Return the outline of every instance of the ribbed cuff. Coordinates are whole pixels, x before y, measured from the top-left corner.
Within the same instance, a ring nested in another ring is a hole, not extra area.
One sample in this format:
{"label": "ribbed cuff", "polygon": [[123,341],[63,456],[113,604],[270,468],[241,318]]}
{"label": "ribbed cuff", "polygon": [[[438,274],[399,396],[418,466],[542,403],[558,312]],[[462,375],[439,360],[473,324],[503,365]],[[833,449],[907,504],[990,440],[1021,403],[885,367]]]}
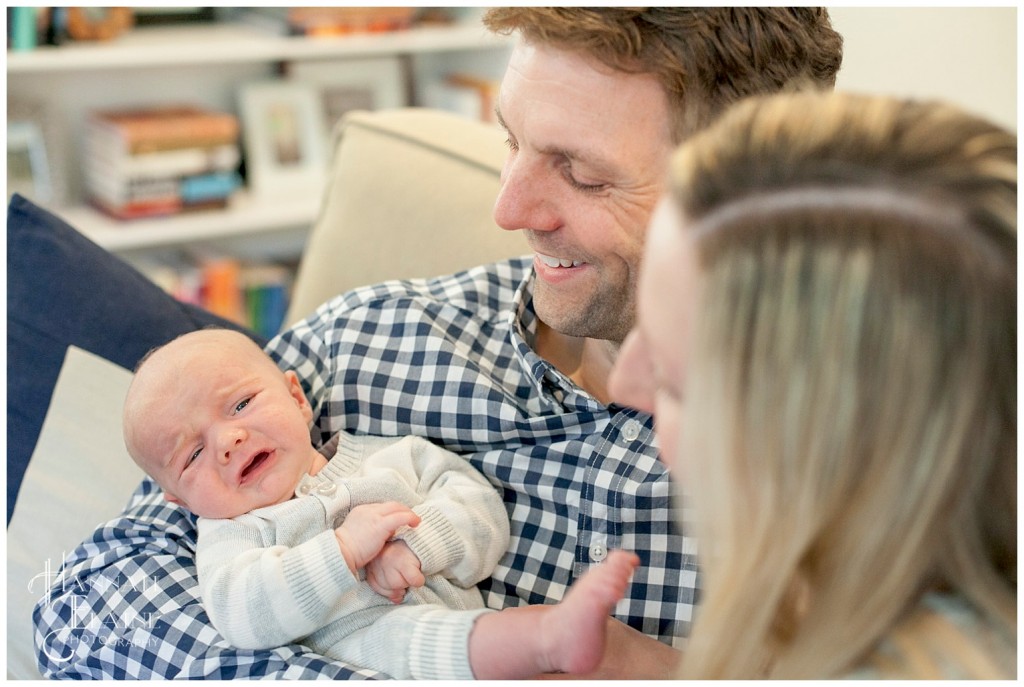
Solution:
{"label": "ribbed cuff", "polygon": [[421,505],[413,509],[422,519],[416,528],[404,528],[398,537],[406,542],[420,560],[422,573],[427,576],[441,572],[462,559],[466,554],[464,545],[461,538],[448,518],[440,511],[434,507]]}
{"label": "ribbed cuff", "polygon": [[436,680],[452,679],[469,680],[474,679],[469,659],[469,638],[473,625],[478,617],[484,613],[493,612],[489,609],[480,609],[468,611],[454,611],[446,609],[438,609],[424,614],[417,621],[412,633],[409,650],[409,670],[413,679]]}

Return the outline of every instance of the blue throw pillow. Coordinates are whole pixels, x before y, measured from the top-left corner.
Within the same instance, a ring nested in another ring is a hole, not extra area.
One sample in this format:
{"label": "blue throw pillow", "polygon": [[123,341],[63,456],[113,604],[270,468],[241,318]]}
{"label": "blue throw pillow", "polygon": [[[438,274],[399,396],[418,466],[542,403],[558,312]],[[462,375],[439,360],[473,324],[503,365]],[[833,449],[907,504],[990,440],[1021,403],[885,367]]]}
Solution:
{"label": "blue throw pillow", "polygon": [[7,375],[7,519],[9,524],[22,479],[36,443],[68,345],[75,345],[132,370],[145,352],[182,334],[214,324],[243,330],[263,346],[266,340],[200,308],[174,300],[130,265],[96,245],[63,221],[16,194],[7,209],[7,304],[8,310]]}

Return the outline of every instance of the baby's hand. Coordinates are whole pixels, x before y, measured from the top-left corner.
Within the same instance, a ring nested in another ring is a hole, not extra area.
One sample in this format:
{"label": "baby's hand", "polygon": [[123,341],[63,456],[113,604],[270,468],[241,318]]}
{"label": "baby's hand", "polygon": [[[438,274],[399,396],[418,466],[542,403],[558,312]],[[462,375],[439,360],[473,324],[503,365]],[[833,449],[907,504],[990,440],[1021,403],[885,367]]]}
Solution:
{"label": "baby's hand", "polygon": [[405,526],[414,527],[419,524],[420,517],[409,508],[397,502],[359,505],[352,509],[342,524],[334,531],[342,554],[351,571],[355,574],[378,555],[399,528]]}
{"label": "baby's hand", "polygon": [[421,587],[425,582],[420,561],[405,542],[401,540],[387,542],[379,555],[366,565],[366,580],[373,590],[396,604],[401,603],[407,590],[411,587]]}

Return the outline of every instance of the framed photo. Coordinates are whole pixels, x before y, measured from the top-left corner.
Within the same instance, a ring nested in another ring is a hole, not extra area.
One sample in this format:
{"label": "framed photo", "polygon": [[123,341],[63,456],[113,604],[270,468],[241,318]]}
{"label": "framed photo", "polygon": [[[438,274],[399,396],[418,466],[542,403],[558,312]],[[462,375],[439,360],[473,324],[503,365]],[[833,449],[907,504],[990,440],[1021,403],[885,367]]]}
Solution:
{"label": "framed photo", "polygon": [[53,200],[49,166],[42,133],[38,125],[30,121],[8,121],[7,126],[7,193],[8,201],[14,193],[18,193],[36,202],[47,203]]}
{"label": "framed photo", "polygon": [[403,107],[408,104],[406,81],[402,64],[399,58],[393,57],[320,61],[302,61],[289,63],[287,74],[290,80],[314,85],[318,93],[328,134],[340,118],[350,110],[374,110]]}
{"label": "framed photo", "polygon": [[248,182],[253,193],[264,195],[278,195],[321,187],[325,180],[328,156],[325,143],[326,137],[318,93],[311,84],[286,81],[252,82],[241,87],[239,99]]}

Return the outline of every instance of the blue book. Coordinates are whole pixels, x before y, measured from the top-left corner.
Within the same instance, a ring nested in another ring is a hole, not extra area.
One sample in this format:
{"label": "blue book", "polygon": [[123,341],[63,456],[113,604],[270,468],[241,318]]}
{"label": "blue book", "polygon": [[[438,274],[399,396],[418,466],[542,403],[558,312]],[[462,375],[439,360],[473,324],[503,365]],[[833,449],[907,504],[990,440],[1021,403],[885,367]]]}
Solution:
{"label": "blue book", "polygon": [[181,180],[180,194],[183,204],[193,204],[222,199],[229,197],[241,184],[240,175],[236,172],[216,172],[207,174],[186,177]]}

